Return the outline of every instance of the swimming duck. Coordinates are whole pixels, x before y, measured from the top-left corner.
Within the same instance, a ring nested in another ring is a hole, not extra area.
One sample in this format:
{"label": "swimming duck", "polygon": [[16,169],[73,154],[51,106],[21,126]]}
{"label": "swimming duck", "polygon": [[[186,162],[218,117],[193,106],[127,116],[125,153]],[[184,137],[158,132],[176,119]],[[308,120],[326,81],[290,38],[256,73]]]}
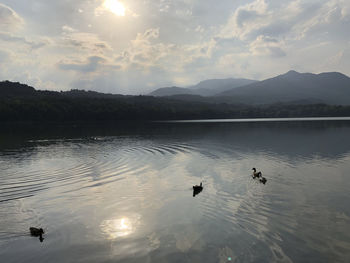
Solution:
{"label": "swimming duck", "polygon": [[29,227],[31,228],[29,228],[30,232],[30,233],[32,236],[39,237],[40,242],[43,242],[44,239],[42,235],[44,234],[44,232],[42,228]]}
{"label": "swimming duck", "polygon": [[256,178],[262,177],[262,173],[259,171],[260,172],[256,172],[256,168],[252,168],[253,172],[253,178],[254,178],[258,177]]}
{"label": "swimming duck", "polygon": [[193,197],[194,197],[198,194],[203,190],[202,181],[199,186],[197,185],[193,186]]}
{"label": "swimming duck", "polygon": [[40,235],[44,234],[44,232],[42,228],[40,228],[30,227],[29,230],[30,230],[30,234],[33,236],[42,236]]}
{"label": "swimming duck", "polygon": [[193,186],[193,190],[198,190],[196,191],[201,190],[203,189],[202,182],[201,182],[199,186],[197,185]]}
{"label": "swimming duck", "polygon": [[267,180],[265,177],[263,177],[261,172],[259,171],[260,172],[256,172],[256,168],[252,168],[253,172],[253,175],[252,175],[254,179],[257,178],[259,178],[259,181],[264,184],[268,181]]}

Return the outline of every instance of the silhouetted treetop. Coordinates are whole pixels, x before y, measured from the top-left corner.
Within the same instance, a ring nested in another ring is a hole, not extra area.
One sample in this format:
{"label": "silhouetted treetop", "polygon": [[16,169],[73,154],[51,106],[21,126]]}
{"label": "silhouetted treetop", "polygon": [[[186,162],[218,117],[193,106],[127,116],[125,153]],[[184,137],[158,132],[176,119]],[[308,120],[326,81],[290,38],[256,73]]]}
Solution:
{"label": "silhouetted treetop", "polygon": [[241,104],[215,103],[201,101],[181,100],[173,98],[145,96],[128,96],[98,93],[93,91],[73,90],[65,92],[47,91],[37,91],[32,87],[22,84],[5,81],[0,83],[0,121],[39,121],[43,122],[60,121],[103,121],[132,120],[159,120],[192,119],[238,118],[296,117],[337,116],[350,116],[350,106],[343,106],[320,104],[293,104],[279,103],[268,105],[253,106]]}

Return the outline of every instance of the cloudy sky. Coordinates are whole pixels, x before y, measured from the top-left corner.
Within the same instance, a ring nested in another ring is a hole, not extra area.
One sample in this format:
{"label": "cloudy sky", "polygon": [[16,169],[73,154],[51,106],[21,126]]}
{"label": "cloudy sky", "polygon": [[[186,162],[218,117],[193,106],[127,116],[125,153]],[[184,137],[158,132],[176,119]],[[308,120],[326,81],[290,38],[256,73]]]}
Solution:
{"label": "cloudy sky", "polygon": [[135,94],[146,93],[157,88],[170,85],[185,86],[193,84],[205,79],[235,77],[262,79],[280,74],[292,69],[302,72],[310,72],[339,71],[350,76],[350,0],[342,0],[172,0],[0,0],[0,80],[18,81],[29,84],[38,89],[67,90],[74,88],[124,94]]}

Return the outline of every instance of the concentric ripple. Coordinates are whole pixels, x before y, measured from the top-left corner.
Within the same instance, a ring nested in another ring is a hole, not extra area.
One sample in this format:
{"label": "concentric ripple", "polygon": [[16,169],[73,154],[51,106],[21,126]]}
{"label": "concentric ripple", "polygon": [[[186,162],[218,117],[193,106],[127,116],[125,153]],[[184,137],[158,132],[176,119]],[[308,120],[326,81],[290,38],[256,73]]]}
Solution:
{"label": "concentric ripple", "polygon": [[[289,144],[289,153],[280,145],[285,143],[285,137],[279,142],[275,133],[270,134],[263,129],[253,133],[271,140],[268,145],[259,145],[259,139],[243,137],[251,129],[243,130],[242,135],[234,129],[225,132],[226,128],[218,135],[203,134],[198,137],[194,131],[183,138],[176,136],[104,136],[72,139],[30,140],[20,147],[0,150],[1,179],[0,184],[0,254],[4,253],[6,259],[14,258],[19,262],[47,260],[57,251],[63,251],[63,260],[75,262],[124,261],[135,258],[143,262],[151,261],[158,262],[224,262],[229,259],[238,262],[301,262],[306,254],[314,262],[330,255],[336,261],[342,262],[350,244],[350,236],[344,229],[349,229],[350,213],[346,200],[350,199],[348,174],[350,158],[350,147],[332,157],[315,151],[307,151],[314,143],[307,144],[310,138],[303,139],[303,145]],[[42,226],[47,234],[44,241],[48,248],[42,252],[42,259],[28,257],[34,251],[38,252],[38,239],[29,236],[28,226]],[[265,185],[251,177],[252,167],[259,169],[268,180]],[[194,196],[192,186],[201,183],[204,187],[203,191]],[[300,152],[305,143],[306,151]]]}
{"label": "concentric ripple", "polygon": [[3,172],[3,179],[0,183],[0,202],[4,202],[32,196],[39,192],[54,188],[61,188],[63,192],[75,191],[87,187],[96,187],[111,183],[136,174],[141,174],[149,168],[149,164],[155,161],[166,164],[169,155],[175,155],[179,153],[186,154],[190,154],[195,149],[191,146],[186,144],[156,144],[151,141],[147,141],[141,142],[108,138],[94,138],[88,141],[78,140],[50,140],[28,141],[36,145],[32,150],[32,154],[28,156],[20,148],[18,152],[12,151],[9,158],[8,152],[2,155],[2,162],[12,161],[16,160],[19,163],[15,166],[8,166]]}

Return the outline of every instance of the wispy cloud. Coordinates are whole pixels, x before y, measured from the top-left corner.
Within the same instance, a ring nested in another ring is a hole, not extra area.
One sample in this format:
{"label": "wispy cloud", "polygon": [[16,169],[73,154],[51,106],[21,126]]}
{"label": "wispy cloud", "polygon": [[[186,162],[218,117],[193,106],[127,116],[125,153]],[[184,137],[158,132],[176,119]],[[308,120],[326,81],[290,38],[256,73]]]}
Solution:
{"label": "wispy cloud", "polygon": [[65,70],[70,70],[82,72],[87,73],[96,71],[101,62],[102,62],[106,61],[101,57],[96,56],[92,56],[88,58],[86,62],[67,63],[63,62],[59,63],[58,65],[60,69]]}
{"label": "wispy cloud", "polygon": [[74,1],[30,0],[24,1],[3,0],[0,6],[0,77],[35,84],[42,88],[69,89],[73,87],[89,88],[108,92],[137,94],[149,91],[149,89],[166,85],[189,85],[207,78],[234,77],[263,78],[278,74],[293,68],[298,70],[315,72],[332,70],[350,74],[349,55],[350,35],[346,33],[350,27],[350,2],[346,0],[263,0],[238,1],[184,0],[177,1],[159,0],[124,0],[125,16],[118,16],[103,7],[103,0],[78,0]]}
{"label": "wispy cloud", "polygon": [[9,7],[5,5],[0,3],[0,30],[5,31],[11,31],[19,28],[23,25],[24,21],[14,10]]}

